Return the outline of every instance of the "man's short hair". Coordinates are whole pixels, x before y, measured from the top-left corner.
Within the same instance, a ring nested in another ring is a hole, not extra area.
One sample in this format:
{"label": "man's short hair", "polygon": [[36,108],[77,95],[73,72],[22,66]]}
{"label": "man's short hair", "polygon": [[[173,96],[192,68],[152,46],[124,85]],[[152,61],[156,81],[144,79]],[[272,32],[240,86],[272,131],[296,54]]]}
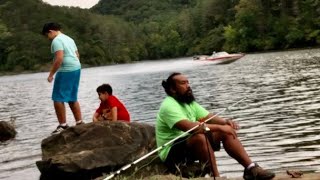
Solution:
{"label": "man's short hair", "polygon": [[163,80],[162,83],[162,85],[167,95],[171,96],[172,95],[171,88],[173,88],[173,90],[176,86],[176,84],[173,78],[177,75],[181,75],[183,73],[175,72],[171,74],[167,79],[168,80]]}
{"label": "man's short hair", "polygon": [[57,23],[52,22],[44,24],[42,31],[42,35],[47,35],[45,34],[49,33],[50,30],[59,31],[61,30],[61,25]]}
{"label": "man's short hair", "polygon": [[101,85],[96,89],[97,93],[105,93],[106,92],[110,95],[112,95],[112,87],[108,84],[103,84]]}

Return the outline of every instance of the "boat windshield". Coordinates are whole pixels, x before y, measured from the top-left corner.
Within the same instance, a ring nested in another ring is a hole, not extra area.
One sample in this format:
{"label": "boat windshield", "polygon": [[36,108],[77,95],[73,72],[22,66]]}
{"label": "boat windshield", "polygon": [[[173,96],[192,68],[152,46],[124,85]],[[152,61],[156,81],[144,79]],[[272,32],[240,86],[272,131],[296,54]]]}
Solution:
{"label": "boat windshield", "polygon": [[214,53],[210,56],[214,57],[217,57],[229,55],[227,52],[212,52]]}

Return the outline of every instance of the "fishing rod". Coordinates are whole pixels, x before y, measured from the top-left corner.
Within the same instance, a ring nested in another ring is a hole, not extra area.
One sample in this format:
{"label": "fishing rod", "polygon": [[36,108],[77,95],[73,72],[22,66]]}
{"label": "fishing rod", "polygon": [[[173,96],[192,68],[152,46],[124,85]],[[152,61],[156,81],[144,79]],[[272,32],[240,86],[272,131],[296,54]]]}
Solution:
{"label": "fishing rod", "polygon": [[175,138],[162,145],[150,152],[136,160],[131,163],[124,166],[115,172],[106,177],[104,180],[109,180],[118,175],[123,171],[124,171],[134,165],[143,160],[149,156],[160,150],[165,147],[169,145],[180,138],[185,136],[188,132],[189,133],[194,130],[203,125],[207,122],[211,120],[224,112],[228,110],[232,107],[238,104],[243,101],[257,92],[259,91],[257,89],[257,91],[251,94],[246,96],[233,104],[225,108],[221,111],[204,121],[190,129],[181,134]]}

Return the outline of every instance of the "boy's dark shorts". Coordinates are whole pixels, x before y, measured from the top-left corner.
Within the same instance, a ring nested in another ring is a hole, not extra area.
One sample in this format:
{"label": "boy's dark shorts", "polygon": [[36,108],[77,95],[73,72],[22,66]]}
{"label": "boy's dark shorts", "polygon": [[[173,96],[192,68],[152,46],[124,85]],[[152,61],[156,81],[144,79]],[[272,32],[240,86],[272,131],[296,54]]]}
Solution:
{"label": "boy's dark shorts", "polygon": [[[188,148],[186,144],[187,139],[191,136],[186,136],[181,138],[180,138],[175,141],[174,142],[165,161],[165,165],[170,169],[174,169],[175,167],[175,165],[182,164],[187,163],[185,164],[192,163],[196,160],[199,160],[194,155]],[[212,137],[211,135],[208,139],[210,144],[214,151],[219,151],[221,148],[220,140],[219,142],[215,142]]]}

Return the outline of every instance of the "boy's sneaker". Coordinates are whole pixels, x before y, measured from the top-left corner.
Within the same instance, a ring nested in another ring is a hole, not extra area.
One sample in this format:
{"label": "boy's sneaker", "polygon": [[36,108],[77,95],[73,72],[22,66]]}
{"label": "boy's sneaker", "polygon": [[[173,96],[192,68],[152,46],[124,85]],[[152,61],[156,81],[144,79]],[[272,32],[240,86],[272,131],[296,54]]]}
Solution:
{"label": "boy's sneaker", "polygon": [[76,123],[76,126],[79,125],[85,124],[82,120],[80,123]]}
{"label": "boy's sneaker", "polygon": [[249,169],[245,169],[243,177],[246,180],[269,180],[276,176],[275,175],[273,172],[266,170],[265,170],[262,168],[256,163],[255,162],[255,166]]}
{"label": "boy's sneaker", "polygon": [[60,126],[57,126],[56,130],[53,131],[52,134],[57,134],[61,133],[61,132],[69,127],[68,125],[64,126],[58,125]]}

